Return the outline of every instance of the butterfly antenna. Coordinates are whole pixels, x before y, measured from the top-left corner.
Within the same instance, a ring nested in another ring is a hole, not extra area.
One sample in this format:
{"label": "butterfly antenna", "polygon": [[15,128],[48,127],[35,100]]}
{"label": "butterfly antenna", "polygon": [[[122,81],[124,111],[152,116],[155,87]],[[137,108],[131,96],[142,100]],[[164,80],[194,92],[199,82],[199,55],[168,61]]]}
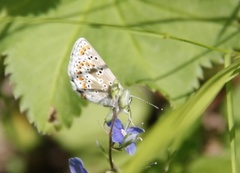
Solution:
{"label": "butterfly antenna", "polygon": [[130,95],[130,97],[135,98],[139,100],[148,104],[157,109],[158,109],[160,108],[155,105],[143,99],[133,95]]}

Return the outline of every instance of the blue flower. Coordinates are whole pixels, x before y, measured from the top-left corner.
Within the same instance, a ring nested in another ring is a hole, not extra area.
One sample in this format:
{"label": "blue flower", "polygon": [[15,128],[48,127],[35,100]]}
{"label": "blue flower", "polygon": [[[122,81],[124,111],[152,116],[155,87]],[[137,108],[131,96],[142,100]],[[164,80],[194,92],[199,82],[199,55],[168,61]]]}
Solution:
{"label": "blue flower", "polygon": [[[114,123],[112,134],[112,142],[117,143],[119,144],[119,148],[125,148],[126,152],[130,155],[132,155],[135,153],[136,149],[136,139],[142,139],[138,137],[139,134],[144,132],[144,129],[137,127],[133,126],[125,129],[123,125],[119,119],[116,119]],[[106,124],[110,127],[111,127],[112,121],[111,121]]]}
{"label": "blue flower", "polygon": [[84,167],[82,160],[76,157],[74,158],[70,158],[69,160],[69,164],[70,172],[73,173],[88,173],[86,169]]}

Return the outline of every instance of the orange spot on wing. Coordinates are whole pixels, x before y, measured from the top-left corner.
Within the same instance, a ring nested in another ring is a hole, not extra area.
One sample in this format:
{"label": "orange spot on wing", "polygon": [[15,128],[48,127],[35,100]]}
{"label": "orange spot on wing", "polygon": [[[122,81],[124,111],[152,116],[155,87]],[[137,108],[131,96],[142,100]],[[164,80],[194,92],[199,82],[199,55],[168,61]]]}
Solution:
{"label": "orange spot on wing", "polygon": [[81,76],[79,76],[78,79],[82,81],[83,80],[85,79]]}
{"label": "orange spot on wing", "polygon": [[91,65],[87,62],[86,61],[85,66],[89,66]]}
{"label": "orange spot on wing", "polygon": [[87,88],[85,83],[83,83],[82,86],[83,89],[86,89]]}

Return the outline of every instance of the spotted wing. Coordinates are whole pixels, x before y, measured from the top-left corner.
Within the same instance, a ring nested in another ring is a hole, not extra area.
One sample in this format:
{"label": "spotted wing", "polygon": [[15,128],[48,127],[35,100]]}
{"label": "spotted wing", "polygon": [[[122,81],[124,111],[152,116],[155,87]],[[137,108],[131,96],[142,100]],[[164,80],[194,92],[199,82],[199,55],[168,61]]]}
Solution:
{"label": "spotted wing", "polygon": [[83,38],[79,38],[74,45],[71,55],[69,64],[68,68],[68,72],[71,82],[73,89],[80,93],[82,97],[92,102],[106,106],[112,107],[114,102],[111,97],[110,92],[111,87],[113,83],[116,78],[103,60],[96,51],[87,40]]}

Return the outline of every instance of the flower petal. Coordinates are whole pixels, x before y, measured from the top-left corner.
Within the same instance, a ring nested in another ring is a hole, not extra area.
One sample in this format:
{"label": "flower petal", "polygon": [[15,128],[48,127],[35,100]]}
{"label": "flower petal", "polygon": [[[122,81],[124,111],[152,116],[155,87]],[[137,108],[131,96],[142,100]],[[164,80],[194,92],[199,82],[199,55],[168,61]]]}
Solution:
{"label": "flower petal", "polygon": [[[123,139],[124,139],[124,135],[122,133],[123,127],[124,129],[123,125],[119,119],[117,118],[114,123],[113,129],[112,132],[112,141],[116,143],[122,143]],[[111,121],[106,124],[110,127],[111,127],[112,123],[112,121]]]}
{"label": "flower petal", "polygon": [[86,169],[84,167],[82,160],[76,157],[74,158],[70,158],[69,160],[69,164],[70,172],[73,173],[88,173]]}
{"label": "flower petal", "polygon": [[[124,128],[123,125],[119,119],[117,118],[114,123],[114,127],[118,129],[123,129]],[[111,123],[110,122],[110,124],[111,124]]]}
{"label": "flower petal", "polygon": [[134,154],[136,151],[136,144],[134,143],[132,143],[125,148],[126,152],[130,155],[134,155]]}
{"label": "flower petal", "polygon": [[141,128],[137,127],[131,127],[126,130],[128,134],[139,134],[145,132],[145,130]]}
{"label": "flower petal", "polygon": [[114,127],[113,128],[112,137],[112,141],[118,143],[122,143],[122,142],[124,139],[124,135],[122,133],[122,129],[118,129]]}

